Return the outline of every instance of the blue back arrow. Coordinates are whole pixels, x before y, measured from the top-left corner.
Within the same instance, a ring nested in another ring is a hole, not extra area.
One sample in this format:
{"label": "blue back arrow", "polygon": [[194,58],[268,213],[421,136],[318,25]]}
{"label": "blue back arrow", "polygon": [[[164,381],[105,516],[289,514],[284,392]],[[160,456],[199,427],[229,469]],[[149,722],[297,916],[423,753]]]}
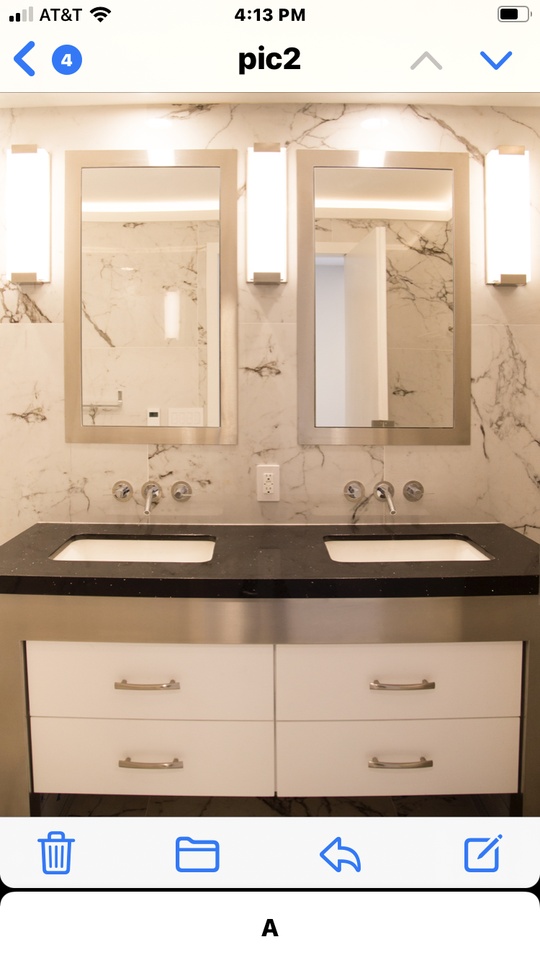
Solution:
{"label": "blue back arrow", "polygon": [[[320,854],[321,858],[337,872],[341,872],[343,864],[351,865],[356,872],[360,872],[361,868],[360,858],[355,850],[342,845],[340,837],[336,837]],[[334,859],[330,856],[326,856],[333,850]],[[345,856],[339,856],[339,854],[345,854]]]}
{"label": "blue back arrow", "polygon": [[13,58],[16,63],[30,76],[34,76],[35,72],[23,59],[26,54],[35,46],[35,43],[31,41],[22,48]]}

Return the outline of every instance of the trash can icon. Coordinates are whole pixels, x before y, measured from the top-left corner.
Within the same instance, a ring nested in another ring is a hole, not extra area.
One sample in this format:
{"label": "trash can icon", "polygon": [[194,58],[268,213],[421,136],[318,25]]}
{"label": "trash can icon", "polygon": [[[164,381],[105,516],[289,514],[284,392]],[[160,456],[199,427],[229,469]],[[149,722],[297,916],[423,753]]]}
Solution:
{"label": "trash can icon", "polygon": [[38,840],[41,844],[42,860],[42,869],[44,874],[69,874],[71,865],[71,846],[75,839],[66,839],[64,832],[60,831],[50,831],[46,837]]}

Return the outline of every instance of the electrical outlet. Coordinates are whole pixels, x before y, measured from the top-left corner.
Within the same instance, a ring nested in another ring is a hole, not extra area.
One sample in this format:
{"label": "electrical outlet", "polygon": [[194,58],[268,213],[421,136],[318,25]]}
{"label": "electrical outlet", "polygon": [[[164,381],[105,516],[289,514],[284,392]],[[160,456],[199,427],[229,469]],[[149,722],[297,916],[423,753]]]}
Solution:
{"label": "electrical outlet", "polygon": [[268,501],[275,502],[280,500],[280,469],[279,465],[263,464],[259,464],[256,469],[257,485],[257,501]]}

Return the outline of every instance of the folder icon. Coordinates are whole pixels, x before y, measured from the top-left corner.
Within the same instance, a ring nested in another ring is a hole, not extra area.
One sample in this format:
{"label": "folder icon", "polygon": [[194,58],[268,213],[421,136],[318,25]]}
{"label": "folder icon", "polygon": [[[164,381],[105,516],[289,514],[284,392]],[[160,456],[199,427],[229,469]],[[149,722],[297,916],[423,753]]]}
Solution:
{"label": "folder icon", "polygon": [[219,870],[219,842],[211,840],[196,840],[185,836],[176,838],[176,871],[181,872],[215,872]]}

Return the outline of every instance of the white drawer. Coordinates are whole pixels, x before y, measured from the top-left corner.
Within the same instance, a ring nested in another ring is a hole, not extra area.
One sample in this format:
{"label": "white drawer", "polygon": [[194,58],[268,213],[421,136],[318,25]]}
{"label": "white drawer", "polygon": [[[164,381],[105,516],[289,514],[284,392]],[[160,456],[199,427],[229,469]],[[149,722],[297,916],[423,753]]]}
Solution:
{"label": "white drawer", "polygon": [[[33,641],[27,643],[27,654],[30,714],[34,716],[172,719],[248,720],[271,720],[273,716],[273,652],[271,646],[92,643]],[[137,684],[161,684],[174,680],[180,684],[180,689],[160,690],[117,690],[114,683],[124,681]]]}
{"label": "white drawer", "polygon": [[[274,794],[274,731],[272,722],[230,722],[33,718],[31,724],[34,788],[35,792],[170,796],[194,795],[199,796],[270,796]],[[131,769],[118,767],[118,762],[129,757],[134,762],[169,762],[175,759],[183,761],[183,769]]]}
{"label": "white drawer", "polygon": [[[313,720],[394,719],[520,716],[522,643],[517,642],[479,643],[318,645],[278,646],[276,650],[276,714],[278,720]],[[370,690],[370,683],[376,681],[392,684],[415,684],[425,680],[435,683],[435,689],[413,690]]]}
{"label": "white drawer", "polygon": [[[500,719],[314,722],[282,722],[277,724],[276,752],[277,762],[277,791],[279,796],[361,796],[502,793],[518,791],[519,718]],[[414,762],[423,758],[433,761],[433,767],[395,770],[368,768],[368,762],[374,758],[388,762]]]}

